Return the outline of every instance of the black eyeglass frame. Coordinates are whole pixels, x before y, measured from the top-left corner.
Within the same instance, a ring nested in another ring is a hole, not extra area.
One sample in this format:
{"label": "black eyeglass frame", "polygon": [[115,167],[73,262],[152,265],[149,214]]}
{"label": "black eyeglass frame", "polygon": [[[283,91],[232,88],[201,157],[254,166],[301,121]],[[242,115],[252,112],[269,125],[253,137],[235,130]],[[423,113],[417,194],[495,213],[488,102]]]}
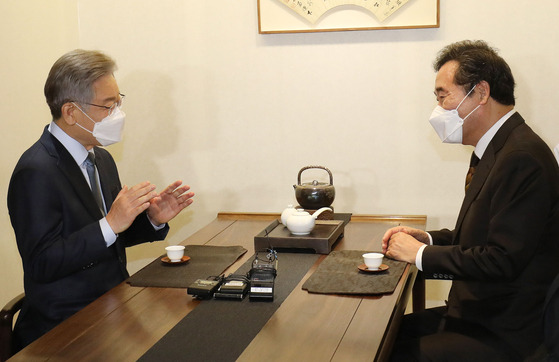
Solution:
{"label": "black eyeglass frame", "polygon": [[121,107],[125,97],[127,96],[123,95],[125,94],[119,93],[120,99],[116,102],[111,105],[112,106],[107,106],[99,105],[91,103],[83,102],[85,104],[98,107],[103,108],[109,111],[107,115],[111,115],[116,107]]}

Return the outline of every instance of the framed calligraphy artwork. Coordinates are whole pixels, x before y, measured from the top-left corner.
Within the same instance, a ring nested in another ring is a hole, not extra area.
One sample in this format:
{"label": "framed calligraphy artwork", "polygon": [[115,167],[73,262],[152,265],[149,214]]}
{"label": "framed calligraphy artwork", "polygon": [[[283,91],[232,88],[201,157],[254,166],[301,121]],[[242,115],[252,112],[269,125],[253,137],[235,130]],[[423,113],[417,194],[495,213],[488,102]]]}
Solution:
{"label": "framed calligraphy artwork", "polygon": [[434,28],[439,28],[439,0],[258,0],[258,6],[259,34],[311,32],[366,30]]}

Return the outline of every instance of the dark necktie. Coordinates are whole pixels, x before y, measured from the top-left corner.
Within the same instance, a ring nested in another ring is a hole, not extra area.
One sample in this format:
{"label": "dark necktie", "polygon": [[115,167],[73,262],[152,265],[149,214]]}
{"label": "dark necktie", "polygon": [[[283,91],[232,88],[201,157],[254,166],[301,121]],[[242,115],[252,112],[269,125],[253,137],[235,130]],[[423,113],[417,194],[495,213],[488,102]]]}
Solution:
{"label": "dark necktie", "polygon": [[98,177],[97,176],[97,171],[95,167],[95,156],[93,152],[88,152],[88,156],[84,162],[86,167],[87,172],[90,182],[92,192],[95,199],[103,215],[105,215],[104,207],[99,185],[97,181]]}
{"label": "dark necktie", "polygon": [[471,158],[470,165],[466,178],[465,185],[465,190],[467,191],[472,181],[473,177],[475,173],[475,170],[480,160],[479,159],[475,154],[473,151]]}

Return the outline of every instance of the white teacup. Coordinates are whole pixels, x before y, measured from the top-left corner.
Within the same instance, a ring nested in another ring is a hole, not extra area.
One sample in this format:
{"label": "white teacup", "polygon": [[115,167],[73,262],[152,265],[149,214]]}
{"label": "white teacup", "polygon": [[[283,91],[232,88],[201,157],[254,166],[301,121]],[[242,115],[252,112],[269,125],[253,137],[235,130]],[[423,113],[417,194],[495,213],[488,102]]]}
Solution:
{"label": "white teacup", "polygon": [[177,262],[181,261],[184,254],[184,251],[185,247],[181,245],[176,245],[172,246],[168,246],[164,249],[167,251],[167,255],[171,262]]}
{"label": "white teacup", "polygon": [[364,261],[366,265],[369,270],[378,270],[380,266],[382,263],[384,256],[382,253],[367,253],[362,255],[364,259]]}

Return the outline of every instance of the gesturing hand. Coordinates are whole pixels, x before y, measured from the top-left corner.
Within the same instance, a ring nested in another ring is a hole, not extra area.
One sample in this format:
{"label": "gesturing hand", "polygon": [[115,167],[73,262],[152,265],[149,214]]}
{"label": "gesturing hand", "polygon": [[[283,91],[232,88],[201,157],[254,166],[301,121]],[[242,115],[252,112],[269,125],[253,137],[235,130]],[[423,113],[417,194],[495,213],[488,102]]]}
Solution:
{"label": "gesturing hand", "polygon": [[129,188],[125,185],[119,193],[113,203],[106,217],[107,222],[115,234],[125,231],[132,223],[138,215],[147,209],[150,205],[150,200],[157,196],[157,192],[154,192],[156,186],[147,181]]}
{"label": "gesturing hand", "polygon": [[167,223],[193,202],[192,198],[195,194],[192,192],[187,192],[191,188],[187,185],[182,186],[182,181],[178,180],[171,184],[164,190],[149,201],[148,214],[149,218],[155,225],[159,225]]}

